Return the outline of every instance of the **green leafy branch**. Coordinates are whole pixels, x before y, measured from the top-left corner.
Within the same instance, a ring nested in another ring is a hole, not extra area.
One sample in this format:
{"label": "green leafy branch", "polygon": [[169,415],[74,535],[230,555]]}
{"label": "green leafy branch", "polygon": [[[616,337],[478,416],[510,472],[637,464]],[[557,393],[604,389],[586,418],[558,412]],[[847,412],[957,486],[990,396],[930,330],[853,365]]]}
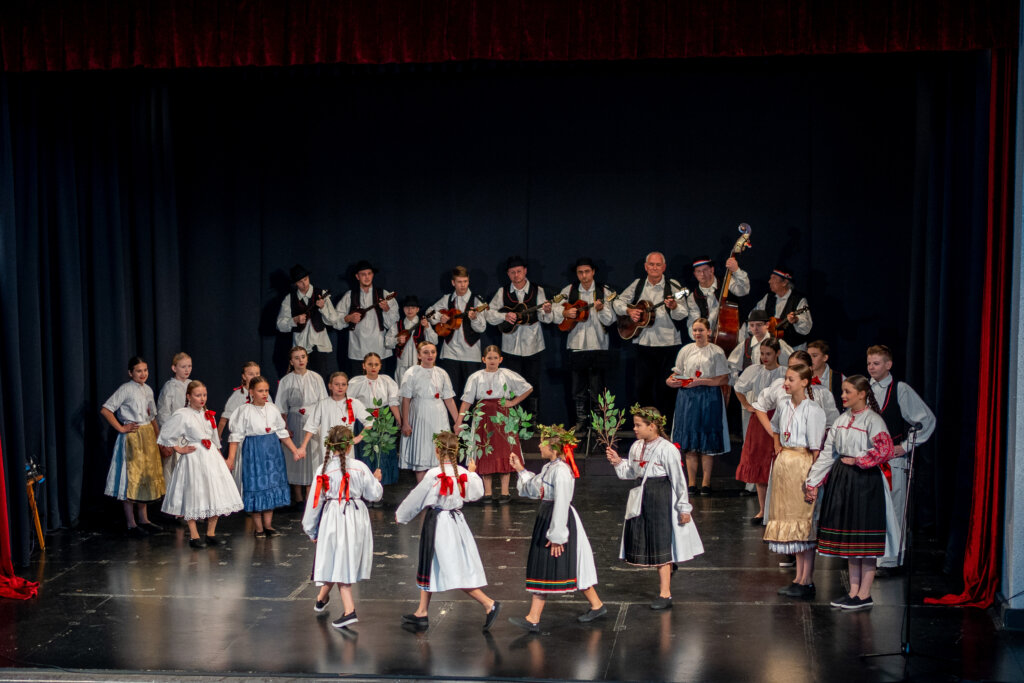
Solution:
{"label": "green leafy branch", "polygon": [[[487,428],[488,423],[484,419],[485,415],[482,401],[477,401],[463,419],[468,421],[468,425],[457,433],[460,440],[460,462],[476,461],[493,451],[493,447],[490,442],[493,432]],[[483,423],[483,430],[479,429]]]}
{"label": "green leafy branch", "polygon": [[397,442],[399,430],[392,411],[389,406],[384,406],[382,399],[373,399],[373,408],[370,412],[373,418],[373,424],[363,432],[364,452],[373,465],[373,469],[379,469],[382,455],[395,449]]}
{"label": "green leafy branch", "polygon": [[[514,394],[499,400],[499,406],[507,409],[507,414],[500,411],[489,419],[496,425],[501,427],[510,445],[514,448],[517,439],[522,440],[528,439],[533,436],[533,415],[518,405],[508,407],[506,402],[515,398]],[[509,393],[507,384],[503,386],[503,393]]]}
{"label": "green leafy branch", "polygon": [[626,420],[626,409],[615,408],[615,398],[607,388],[598,396],[598,411],[591,411],[591,429],[596,433],[598,442],[608,448],[614,449],[617,442],[617,433]]}

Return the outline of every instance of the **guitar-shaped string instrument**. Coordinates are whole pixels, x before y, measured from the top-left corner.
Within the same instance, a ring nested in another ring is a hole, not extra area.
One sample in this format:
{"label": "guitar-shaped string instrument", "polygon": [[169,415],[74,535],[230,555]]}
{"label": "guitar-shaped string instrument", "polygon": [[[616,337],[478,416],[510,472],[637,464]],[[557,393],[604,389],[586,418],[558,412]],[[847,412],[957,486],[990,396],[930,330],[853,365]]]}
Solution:
{"label": "guitar-shaped string instrument", "polygon": [[[411,337],[414,331],[406,329],[401,329],[397,336],[397,341],[395,353],[396,357],[400,358],[405,347]],[[428,319],[433,313],[433,309],[428,309],[426,313],[421,317],[421,321],[424,319]],[[401,325],[403,321],[399,320],[399,325]]]}
{"label": "guitar-shaped string instrument", "polygon": [[[588,303],[578,299],[576,302],[567,302],[563,303],[563,315],[572,309],[577,309],[577,314],[575,318],[565,317],[562,323],[558,326],[560,330],[566,332],[570,331],[579,323],[586,321],[589,317],[591,308],[593,308],[596,302]],[[606,305],[617,297],[617,293],[613,292],[603,300]]]}
{"label": "guitar-shaped string instrument", "polygon": [[[721,288],[718,306],[718,317],[715,325],[710,334],[711,341],[719,346],[727,356],[737,346],[740,323],[739,309],[736,303],[728,300],[732,272],[726,269]],[[746,249],[751,247],[750,241],[751,227],[745,223],[741,223],[738,228],[741,234],[734,244],[729,257],[736,258]]]}
{"label": "guitar-shaped string instrument", "polygon": [[470,307],[464,312],[456,308],[446,309],[442,309],[437,312],[448,317],[449,321],[437,323],[434,327],[435,331],[440,338],[448,338],[453,332],[461,327],[464,320],[469,318],[468,313],[472,311],[480,313],[489,309],[489,304],[483,303],[475,307]]}
{"label": "guitar-shaped string instrument", "polygon": [[[767,324],[767,328],[772,337],[778,339],[783,339],[786,330],[791,324],[786,316],[781,319],[771,316]],[[804,306],[793,311],[794,315],[798,315],[809,310],[809,306]]]}
{"label": "guitar-shaped string instrument", "polygon": [[535,320],[531,314],[542,308],[544,304],[549,302],[553,304],[562,302],[565,298],[561,293],[546,301],[533,306],[528,306],[521,302],[513,306],[504,306],[499,309],[499,312],[506,314],[510,312],[517,314],[516,322],[511,323],[504,319],[498,326],[498,329],[505,334],[513,332],[516,327],[522,324],[532,324]]}
{"label": "guitar-shaped string instrument", "polygon": [[[627,314],[619,317],[617,323],[618,333],[623,340],[631,340],[643,329],[654,324],[657,309],[665,304],[665,300],[652,304],[645,300],[641,300],[634,304],[627,305]],[[680,301],[690,295],[690,289],[683,287],[668,297]],[[640,319],[634,323],[628,312],[630,310],[637,310],[641,312]],[[639,282],[636,286],[643,286]]]}
{"label": "guitar-shaped string instrument", "polygon": [[[361,314],[360,323],[367,313],[375,308],[378,308],[381,303],[392,300],[397,296],[397,292],[393,292],[378,300],[368,307],[355,307],[350,309],[349,315],[356,313]],[[358,323],[353,323],[351,322],[347,325],[349,330],[354,329]]]}

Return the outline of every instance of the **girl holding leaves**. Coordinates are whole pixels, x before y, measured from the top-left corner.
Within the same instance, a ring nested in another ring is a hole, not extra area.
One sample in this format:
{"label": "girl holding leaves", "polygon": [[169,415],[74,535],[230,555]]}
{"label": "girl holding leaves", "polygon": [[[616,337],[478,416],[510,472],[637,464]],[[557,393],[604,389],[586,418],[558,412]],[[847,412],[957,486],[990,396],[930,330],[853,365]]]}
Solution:
{"label": "girl holding leaves", "polygon": [[[401,400],[397,382],[390,376],[381,374],[382,360],[378,354],[370,352],[363,358],[362,367],[364,374],[351,378],[348,389],[348,396],[360,400],[370,413],[375,424],[381,416],[385,416],[385,423],[380,426],[387,433],[397,435],[402,426],[400,407]],[[369,452],[361,459],[373,469],[380,469],[382,474],[381,485],[389,485],[397,482],[399,476],[397,438],[380,441],[386,447],[377,452]],[[365,442],[357,446],[357,457],[361,456],[371,445]],[[382,501],[375,501],[373,507],[382,507]],[[387,421],[385,413],[390,413],[393,419]]]}

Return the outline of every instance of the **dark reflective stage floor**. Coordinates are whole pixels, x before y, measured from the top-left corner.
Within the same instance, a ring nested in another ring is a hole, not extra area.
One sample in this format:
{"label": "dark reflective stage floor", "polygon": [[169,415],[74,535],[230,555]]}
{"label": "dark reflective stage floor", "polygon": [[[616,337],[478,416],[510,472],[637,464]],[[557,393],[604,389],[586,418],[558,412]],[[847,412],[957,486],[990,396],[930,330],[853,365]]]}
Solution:
{"label": "dark reflective stage floor", "polygon": [[[844,588],[845,563],[819,558],[816,599],[809,603],[778,597],[775,590],[791,579],[791,570],[780,569],[748,519],[756,510],[756,500],[729,493],[695,499],[695,516],[707,553],[682,567],[673,578],[674,609],[658,614],[647,607],[656,590],[655,572],[632,569],[617,559],[623,507],[629,484],[613,478],[605,462],[590,461],[577,485],[576,504],[595,550],[600,580],[598,591],[610,609],[607,618],[585,626],[573,620],[586,604],[579,596],[549,600],[540,635],[525,635],[505,618],[525,614],[529,597],[523,587],[526,547],[534,519],[534,503],[517,500],[505,507],[468,507],[466,513],[477,539],[490,582],[486,591],[504,604],[502,616],[490,635],[481,634],[482,608],[459,591],[435,596],[427,632],[411,634],[400,626],[400,616],[413,610],[419,593],[414,581],[419,525],[396,526],[393,507],[411,486],[411,477],[385,491],[386,508],[372,511],[377,555],[373,580],[357,586],[359,623],[350,630],[336,631],[329,622],[341,614],[337,596],[323,617],[312,612],[315,587],[308,581],[314,545],[300,533],[299,512],[281,514],[276,522],[284,537],[256,541],[238,514],[220,525],[226,547],[194,551],[180,527],[138,542],[104,531],[70,531],[48,537],[48,548],[23,575],[42,581],[39,598],[30,602],[0,601],[0,665],[17,669],[46,666],[95,671],[202,672],[459,678],[464,677],[710,681],[889,681],[903,677],[902,658],[862,660],[859,654],[899,649],[903,579],[891,578],[877,582],[872,612],[842,614],[827,603]],[[915,658],[911,671],[916,680],[1024,680],[1024,636],[999,632],[985,611],[917,607],[912,610],[913,649],[958,660],[944,663]],[[915,579],[915,603],[929,588],[927,571]]]}

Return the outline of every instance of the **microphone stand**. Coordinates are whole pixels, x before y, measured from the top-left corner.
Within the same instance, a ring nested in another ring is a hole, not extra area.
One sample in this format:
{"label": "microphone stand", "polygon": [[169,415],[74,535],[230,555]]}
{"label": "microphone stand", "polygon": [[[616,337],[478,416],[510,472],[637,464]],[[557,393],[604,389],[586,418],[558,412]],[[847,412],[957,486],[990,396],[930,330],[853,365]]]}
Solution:
{"label": "microphone stand", "polygon": [[912,525],[914,520],[913,504],[915,480],[914,475],[914,463],[917,435],[921,428],[921,424],[915,424],[908,429],[909,442],[907,480],[907,493],[902,512],[898,552],[899,566],[906,556],[906,577],[904,581],[904,608],[902,618],[900,647],[897,651],[861,654],[861,659],[899,656],[904,658],[903,680],[907,680],[910,657],[921,657],[936,661],[947,662],[958,661],[918,652],[912,649],[910,639],[910,617],[911,585],[913,570],[914,549],[910,538]]}

